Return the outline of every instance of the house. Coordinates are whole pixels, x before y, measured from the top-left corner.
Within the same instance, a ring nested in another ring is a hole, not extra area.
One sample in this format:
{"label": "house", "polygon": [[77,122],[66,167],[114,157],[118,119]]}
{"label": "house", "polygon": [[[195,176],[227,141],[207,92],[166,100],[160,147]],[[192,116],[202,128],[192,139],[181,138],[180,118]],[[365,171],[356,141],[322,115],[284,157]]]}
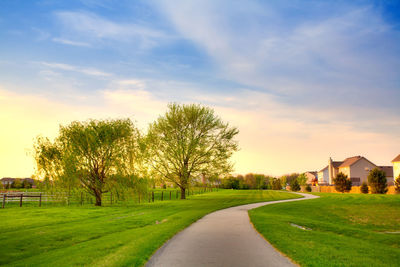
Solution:
{"label": "house", "polygon": [[360,156],[355,156],[344,159],[344,161],[334,161],[330,158],[327,166],[318,172],[318,180],[320,185],[334,184],[333,180],[337,175],[340,172],[348,176],[352,182],[353,186],[360,186],[363,182],[367,182],[369,173],[373,168],[379,168],[383,170],[386,174],[389,183],[393,183],[393,177],[390,173],[390,166],[378,166],[373,163],[364,157]]}
{"label": "house", "polygon": [[5,177],[0,180],[0,181],[3,185],[4,186],[10,185],[11,187],[11,185],[15,179],[16,178],[13,178]]}
{"label": "house", "polygon": [[[333,184],[333,178],[336,177],[336,176],[339,171],[338,172],[338,167],[344,162],[340,161],[332,161],[332,159],[330,158],[326,167],[322,169],[318,172],[318,184],[321,185],[326,185]],[[330,167],[328,166],[332,166],[332,174],[330,171]]]}
{"label": "house", "polygon": [[399,177],[400,173],[400,154],[392,160],[393,166],[393,178],[395,179]]}
{"label": "house", "polygon": [[307,178],[306,184],[313,185],[317,184],[318,182],[318,172],[314,171],[308,171],[304,173]]}
{"label": "house", "polygon": [[378,166],[381,170],[385,172],[385,174],[387,181],[388,186],[392,186],[394,185],[393,168],[392,166]]}

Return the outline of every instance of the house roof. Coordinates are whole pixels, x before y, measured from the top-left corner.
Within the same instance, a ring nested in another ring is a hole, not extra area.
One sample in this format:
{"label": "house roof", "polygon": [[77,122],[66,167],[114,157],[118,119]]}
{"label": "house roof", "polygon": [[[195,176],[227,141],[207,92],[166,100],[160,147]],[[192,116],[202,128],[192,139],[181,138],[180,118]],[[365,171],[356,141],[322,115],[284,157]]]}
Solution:
{"label": "house roof", "polygon": [[393,167],[391,166],[379,166],[380,169],[385,172],[386,177],[393,177]]}
{"label": "house roof", "polygon": [[321,172],[328,168],[328,164],[327,166],[320,170],[319,172]]}
{"label": "house roof", "polygon": [[391,161],[393,162],[400,162],[400,154]]}
{"label": "house roof", "polygon": [[[332,164],[334,168],[337,168],[344,162],[340,161],[332,161]],[[328,168],[329,165],[327,165],[327,166],[320,170],[319,172],[323,171]]]}
{"label": "house roof", "polygon": [[347,158],[343,161],[343,163],[338,167],[347,167],[352,165],[362,158],[361,156],[355,156]]}
{"label": "house roof", "polygon": [[364,157],[360,156],[355,156],[347,158],[346,158],[343,162],[339,167],[339,168],[344,167],[348,167],[354,164],[360,160],[363,159],[376,166],[376,165]]}
{"label": "house roof", "polygon": [[317,175],[317,171],[308,171],[305,173],[309,173],[313,175]]}
{"label": "house roof", "polygon": [[0,180],[3,182],[11,182],[15,180],[15,178],[13,178],[5,177]]}

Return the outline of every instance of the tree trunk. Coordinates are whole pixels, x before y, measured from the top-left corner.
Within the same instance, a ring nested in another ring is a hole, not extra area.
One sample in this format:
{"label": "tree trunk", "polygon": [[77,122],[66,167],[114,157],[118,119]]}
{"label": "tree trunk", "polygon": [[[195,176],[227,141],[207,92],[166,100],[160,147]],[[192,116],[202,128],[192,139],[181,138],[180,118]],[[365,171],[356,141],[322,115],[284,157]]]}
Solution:
{"label": "tree trunk", "polygon": [[181,199],[186,199],[186,194],[185,194],[186,192],[186,188],[182,187],[180,188],[181,190]]}
{"label": "tree trunk", "polygon": [[102,204],[102,194],[99,192],[95,192],[95,197],[96,199],[95,206],[101,206]]}

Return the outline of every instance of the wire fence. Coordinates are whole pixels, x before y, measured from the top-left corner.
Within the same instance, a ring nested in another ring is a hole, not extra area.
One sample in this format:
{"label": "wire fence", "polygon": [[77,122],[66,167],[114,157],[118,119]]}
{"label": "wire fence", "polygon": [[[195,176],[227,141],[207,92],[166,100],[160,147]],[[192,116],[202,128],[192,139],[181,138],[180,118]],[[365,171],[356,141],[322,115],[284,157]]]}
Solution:
{"label": "wire fence", "polygon": [[[76,192],[54,191],[39,192],[37,191],[27,191],[23,192],[17,191],[5,191],[0,194],[1,208],[16,207],[26,207],[59,206],[73,206],[94,205],[95,201],[95,197],[91,194],[81,191]],[[149,203],[161,201],[175,201],[181,199],[181,191],[177,189],[152,189],[145,192],[132,192],[126,193],[110,192],[102,194],[102,205],[107,206],[123,204],[134,204]],[[203,187],[199,188],[195,188],[187,189],[185,193],[187,197],[215,191],[218,191],[218,188]]]}

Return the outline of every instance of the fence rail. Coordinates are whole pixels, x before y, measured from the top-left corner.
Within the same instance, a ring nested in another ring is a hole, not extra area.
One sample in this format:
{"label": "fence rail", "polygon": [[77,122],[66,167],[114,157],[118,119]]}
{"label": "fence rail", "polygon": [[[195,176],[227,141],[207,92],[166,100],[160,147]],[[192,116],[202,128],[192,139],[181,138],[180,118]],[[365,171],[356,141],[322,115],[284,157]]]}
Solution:
{"label": "fence rail", "polygon": [[[19,203],[19,206],[22,207],[24,203],[34,206],[37,201],[40,208],[43,204],[48,205],[63,205],[67,206],[72,205],[76,205],[95,204],[95,197],[85,192],[75,192],[71,193],[63,192],[19,192],[13,191],[9,192],[5,192],[0,194],[0,199],[2,208],[5,208],[6,204],[10,204],[10,206],[16,206],[15,203]],[[153,190],[150,190],[146,192],[138,192],[120,195],[116,192],[103,193],[102,203],[106,205],[110,205],[127,202],[140,204],[141,203],[147,203],[159,201],[171,201],[180,199],[181,195],[180,190],[174,189],[157,189]],[[206,188],[194,188],[186,191],[186,196],[191,196],[219,190],[216,188],[212,188],[208,187]]]}

